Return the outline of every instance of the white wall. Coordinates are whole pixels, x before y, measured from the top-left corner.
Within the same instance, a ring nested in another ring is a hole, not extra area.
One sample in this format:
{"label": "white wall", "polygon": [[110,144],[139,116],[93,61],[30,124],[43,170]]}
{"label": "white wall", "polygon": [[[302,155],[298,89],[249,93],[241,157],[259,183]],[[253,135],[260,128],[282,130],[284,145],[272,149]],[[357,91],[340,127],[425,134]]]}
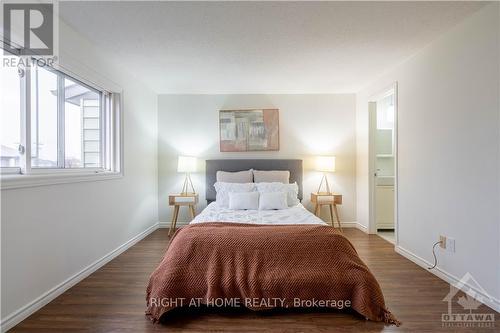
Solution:
{"label": "white wall", "polygon": [[108,83],[122,87],[124,96],[124,177],[120,179],[6,190],[2,190],[1,207],[1,290],[1,312],[2,322],[16,313],[19,309],[150,227],[157,223],[157,125],[157,96],[119,68],[113,68],[106,59],[96,56],[96,49],[62,23],[60,30],[61,63],[67,68],[87,79],[104,84]]}
{"label": "white wall", "polygon": [[[182,187],[183,176],[176,173],[177,156],[185,154],[200,157],[200,171],[193,176],[195,188],[200,195],[200,203],[198,211],[205,206],[204,159],[222,158],[299,158],[304,160],[304,204],[308,207],[310,192],[316,190],[321,178],[321,173],[311,171],[314,163],[314,154],[334,154],[337,158],[337,172],[329,176],[335,191],[344,194],[344,203],[340,208],[341,220],[348,222],[356,221],[355,206],[355,95],[160,95],[158,103],[159,109],[158,113],[159,201],[159,213],[160,221],[167,222],[171,220],[171,210],[168,206],[168,193],[179,193]],[[219,136],[218,113],[220,109],[265,108],[278,108],[280,113],[280,151],[274,152],[219,153]],[[187,213],[183,211],[179,221],[187,222]]]}
{"label": "white wall", "polygon": [[397,80],[399,96],[399,247],[425,260],[432,262],[432,244],[437,241],[440,234],[456,239],[456,253],[439,251],[439,268],[452,276],[460,278],[469,271],[489,294],[500,300],[500,273],[499,154],[500,150],[499,95],[499,14],[498,3],[486,7],[464,21],[413,57],[382,77],[357,95],[357,210],[358,222],[368,225],[368,115],[367,104],[371,97]]}

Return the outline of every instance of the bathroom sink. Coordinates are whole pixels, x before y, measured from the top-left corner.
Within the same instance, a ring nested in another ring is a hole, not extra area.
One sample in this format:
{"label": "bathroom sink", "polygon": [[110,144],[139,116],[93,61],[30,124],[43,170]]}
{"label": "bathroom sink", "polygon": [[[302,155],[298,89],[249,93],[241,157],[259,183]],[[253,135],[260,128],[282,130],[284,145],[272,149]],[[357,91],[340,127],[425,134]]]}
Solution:
{"label": "bathroom sink", "polygon": [[376,180],[377,184],[375,185],[384,186],[394,186],[394,181],[395,177],[393,176],[377,176]]}

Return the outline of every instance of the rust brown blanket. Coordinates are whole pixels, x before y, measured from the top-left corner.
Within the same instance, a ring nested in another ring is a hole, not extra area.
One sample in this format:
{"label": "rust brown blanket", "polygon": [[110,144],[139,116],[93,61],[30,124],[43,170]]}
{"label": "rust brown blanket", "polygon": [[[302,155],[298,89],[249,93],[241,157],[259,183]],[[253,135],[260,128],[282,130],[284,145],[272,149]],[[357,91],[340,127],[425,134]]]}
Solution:
{"label": "rust brown blanket", "polygon": [[350,242],[331,227],[318,225],[295,225],[291,226],[255,225],[217,222],[192,225],[179,229],[174,236],[161,263],[152,274],[147,289],[147,316],[155,322],[165,313],[178,306],[196,306],[200,304],[215,306],[228,305],[245,307],[255,310],[277,307],[291,308],[296,307],[321,306],[334,308],[351,307],[360,314],[371,320],[399,324],[392,314],[386,309],[382,292],[375,278],[360,258]]}

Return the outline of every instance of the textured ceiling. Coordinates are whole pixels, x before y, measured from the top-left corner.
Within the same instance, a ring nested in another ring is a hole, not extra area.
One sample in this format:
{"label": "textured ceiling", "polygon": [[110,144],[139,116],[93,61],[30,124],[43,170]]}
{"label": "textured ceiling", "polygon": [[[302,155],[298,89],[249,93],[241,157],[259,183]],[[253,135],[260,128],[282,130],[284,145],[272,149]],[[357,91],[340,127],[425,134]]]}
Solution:
{"label": "textured ceiling", "polygon": [[382,73],[410,56],[484,4],[476,2],[196,2],[71,2],[60,2],[60,12],[63,20],[96,45],[114,62],[126,68],[158,93],[336,93],[355,92]]}

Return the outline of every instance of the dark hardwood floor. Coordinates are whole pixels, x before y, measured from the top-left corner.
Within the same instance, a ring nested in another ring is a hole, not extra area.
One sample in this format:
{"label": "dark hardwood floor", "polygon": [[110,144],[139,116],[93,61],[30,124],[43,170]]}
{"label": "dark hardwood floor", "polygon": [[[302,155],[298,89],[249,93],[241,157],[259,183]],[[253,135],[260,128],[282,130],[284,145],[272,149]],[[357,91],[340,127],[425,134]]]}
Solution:
{"label": "dark hardwood floor", "polygon": [[[145,290],[149,276],[161,259],[168,242],[167,229],[159,229],[75,286],[15,327],[9,332],[175,332],[179,331],[196,332],[210,331],[251,332],[267,331],[280,332],[330,332],[335,331],[374,332],[379,331],[430,332],[441,331],[450,332],[481,331],[498,332],[500,328],[500,315],[493,310],[483,305],[473,312],[487,312],[496,314],[495,328],[458,328],[442,327],[441,314],[447,312],[447,303],[441,300],[450,292],[448,284],[394,252],[393,245],[376,235],[367,235],[357,229],[348,229],[344,232],[357,249],[361,257],[370,268],[381,285],[388,307],[403,324],[398,327],[367,321],[351,313],[332,311],[282,312],[260,313],[242,310],[222,312],[212,311],[200,311],[196,313],[181,311],[175,313],[163,324],[153,324],[144,316],[145,304]],[[458,305],[454,305],[454,311],[463,313],[465,311]]]}

